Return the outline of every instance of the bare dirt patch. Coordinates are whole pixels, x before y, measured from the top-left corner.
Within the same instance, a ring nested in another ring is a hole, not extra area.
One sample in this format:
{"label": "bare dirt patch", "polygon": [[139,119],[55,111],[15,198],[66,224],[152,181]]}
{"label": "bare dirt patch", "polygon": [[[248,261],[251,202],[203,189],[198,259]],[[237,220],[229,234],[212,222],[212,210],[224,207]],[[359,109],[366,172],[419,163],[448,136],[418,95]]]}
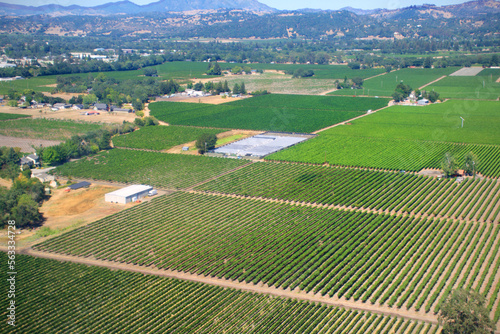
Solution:
{"label": "bare dirt patch", "polygon": [[0,178],[0,186],[5,187],[9,189],[12,185],[12,181],[10,180]]}

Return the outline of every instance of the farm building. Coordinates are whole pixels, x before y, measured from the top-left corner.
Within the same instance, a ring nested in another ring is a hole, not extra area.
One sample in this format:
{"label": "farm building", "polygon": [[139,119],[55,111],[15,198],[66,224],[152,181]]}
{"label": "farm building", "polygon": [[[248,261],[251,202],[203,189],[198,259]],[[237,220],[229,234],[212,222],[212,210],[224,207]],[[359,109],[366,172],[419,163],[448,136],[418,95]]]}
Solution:
{"label": "farm building", "polygon": [[80,189],[82,188],[86,188],[90,186],[91,184],[92,183],[85,181],[84,181],[74,184],[68,186],[69,189],[74,190]]}
{"label": "farm building", "polygon": [[107,202],[124,204],[136,201],[140,199],[149,195],[150,191],[153,191],[153,187],[145,185],[132,185],[127,187],[114,191],[105,195],[105,201]]}

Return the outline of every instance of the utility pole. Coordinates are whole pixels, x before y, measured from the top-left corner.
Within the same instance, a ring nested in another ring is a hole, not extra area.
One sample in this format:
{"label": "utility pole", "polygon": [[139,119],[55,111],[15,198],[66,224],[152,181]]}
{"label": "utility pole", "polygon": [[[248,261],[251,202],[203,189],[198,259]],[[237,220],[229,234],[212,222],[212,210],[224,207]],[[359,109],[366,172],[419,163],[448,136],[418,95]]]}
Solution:
{"label": "utility pole", "polygon": [[464,119],[465,118],[460,117],[462,121],[461,126],[463,129]]}

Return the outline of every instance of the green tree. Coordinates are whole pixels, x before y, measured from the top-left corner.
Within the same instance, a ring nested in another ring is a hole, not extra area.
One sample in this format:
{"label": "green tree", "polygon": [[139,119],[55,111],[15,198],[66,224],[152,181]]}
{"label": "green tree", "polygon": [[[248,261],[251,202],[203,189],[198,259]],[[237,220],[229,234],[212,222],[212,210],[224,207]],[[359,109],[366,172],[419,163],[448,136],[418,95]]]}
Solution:
{"label": "green tree", "polygon": [[235,84],[232,91],[233,94],[239,94],[240,92],[240,87],[238,83],[235,83]]}
{"label": "green tree", "polygon": [[97,102],[98,100],[97,96],[94,94],[89,94],[85,96],[83,96],[82,101],[85,107],[88,108],[88,106],[89,106]]}
{"label": "green tree", "polygon": [[221,75],[222,73],[222,71],[219,64],[216,62],[211,62],[209,65],[207,73],[209,75]]}
{"label": "green tree", "polygon": [[489,312],[484,305],[485,301],[484,297],[480,294],[474,291],[467,291],[462,289],[458,289],[453,291],[446,301],[444,302],[439,315],[439,322],[443,327],[443,333],[450,334],[473,334],[471,333],[484,334],[490,333],[495,329],[495,324],[489,317]]}
{"label": "green tree", "polygon": [[475,173],[477,170],[478,164],[477,160],[477,156],[472,152],[470,152],[466,154],[463,168],[465,173],[469,175],[473,175],[475,178]]}
{"label": "green tree", "polygon": [[16,206],[12,210],[12,216],[16,221],[16,225],[20,227],[31,226],[38,224],[42,220],[42,216],[38,210],[38,204],[34,201],[30,195],[26,194],[22,194],[19,198]]}
{"label": "green tree", "polygon": [[215,148],[216,142],[217,142],[217,138],[215,134],[203,133],[198,138],[195,145],[198,150],[199,154],[204,154],[205,152]]}
{"label": "green tree", "polygon": [[243,81],[240,87],[240,94],[244,94],[243,95],[247,93],[244,82]]}
{"label": "green tree", "polygon": [[429,57],[426,57],[423,64],[424,68],[431,68],[432,66],[433,61],[432,57],[428,56]]}
{"label": "green tree", "polygon": [[234,74],[241,74],[243,70],[240,66],[236,66],[232,68],[231,71]]}
{"label": "green tree", "polygon": [[62,163],[66,158],[59,146],[50,146],[52,147],[48,147],[43,150],[42,160],[46,163],[53,165]]}
{"label": "green tree", "polygon": [[442,161],[441,162],[441,167],[446,177],[449,177],[457,173],[458,167],[455,157],[449,152],[446,152],[444,156]]}

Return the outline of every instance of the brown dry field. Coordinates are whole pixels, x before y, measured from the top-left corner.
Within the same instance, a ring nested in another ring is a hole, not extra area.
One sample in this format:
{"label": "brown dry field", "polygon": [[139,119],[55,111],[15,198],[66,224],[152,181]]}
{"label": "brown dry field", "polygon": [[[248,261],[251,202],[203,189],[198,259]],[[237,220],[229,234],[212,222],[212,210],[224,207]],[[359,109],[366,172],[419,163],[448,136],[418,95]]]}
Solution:
{"label": "brown dry field", "polygon": [[[218,139],[224,138],[240,134],[244,136],[233,141],[223,144],[226,145],[232,142],[253,136],[259,134],[263,133],[263,131],[245,130],[232,130],[217,134]],[[182,151],[182,147],[187,146],[194,147],[196,141],[190,142],[175,146],[163,152],[169,153],[184,154],[194,155],[198,155],[197,150]],[[220,146],[215,146],[218,147]]]}
{"label": "brown dry field", "polygon": [[113,113],[101,112],[100,115],[96,115],[88,116],[79,114],[89,110],[63,110],[53,111],[47,107],[39,109],[40,108],[32,109],[22,109],[14,107],[0,106],[0,113],[11,113],[29,115],[35,118],[41,118],[65,120],[76,120],[89,122],[106,123],[124,123],[122,121],[133,122],[136,117],[135,113]]}
{"label": "brown dry field", "polygon": [[[59,189],[54,189],[50,198],[40,207],[40,211],[43,215],[45,219],[42,227],[48,227],[52,230],[62,230],[87,224],[138,204],[130,203],[126,205],[120,205],[108,203],[104,201],[104,195],[119,188],[106,185],[94,185],[87,188],[65,192],[65,188]],[[15,238],[19,246],[24,247],[41,240],[30,240],[29,244],[25,243],[25,239],[32,236],[36,233],[37,229],[22,229],[20,234]],[[6,246],[7,236],[6,230],[0,231],[0,246]]]}
{"label": "brown dry field", "polygon": [[192,97],[190,97],[178,96],[170,98],[165,101],[176,102],[201,103],[210,104],[214,104],[216,105],[234,101],[239,100],[245,98],[240,97],[234,98],[236,97],[231,97],[221,98],[223,97],[217,95],[217,96]]}

